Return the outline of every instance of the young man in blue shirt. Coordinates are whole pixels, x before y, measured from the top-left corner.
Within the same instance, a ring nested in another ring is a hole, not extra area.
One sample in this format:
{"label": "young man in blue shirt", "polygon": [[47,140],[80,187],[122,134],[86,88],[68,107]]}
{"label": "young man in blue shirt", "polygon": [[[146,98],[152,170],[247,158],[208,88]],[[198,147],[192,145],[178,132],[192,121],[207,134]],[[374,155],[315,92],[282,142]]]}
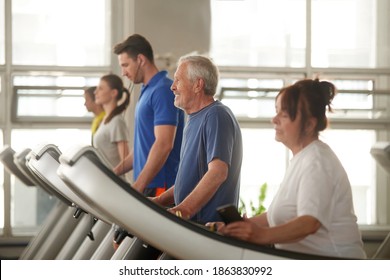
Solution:
{"label": "young man in blue shirt", "polygon": [[142,36],[134,33],[123,42],[118,44],[114,48],[114,53],[118,55],[118,60],[121,68],[122,74],[135,84],[142,84],[141,93],[135,111],[134,147],[127,158],[114,168],[114,172],[119,175],[123,174],[133,169],[134,177],[133,187],[146,196],[152,197],[158,195],[174,184],[178,168],[184,121],[184,113],[174,106],[174,96],[170,88],[173,81],[167,77],[167,71],[159,71],[154,61],[153,51],[149,42]]}

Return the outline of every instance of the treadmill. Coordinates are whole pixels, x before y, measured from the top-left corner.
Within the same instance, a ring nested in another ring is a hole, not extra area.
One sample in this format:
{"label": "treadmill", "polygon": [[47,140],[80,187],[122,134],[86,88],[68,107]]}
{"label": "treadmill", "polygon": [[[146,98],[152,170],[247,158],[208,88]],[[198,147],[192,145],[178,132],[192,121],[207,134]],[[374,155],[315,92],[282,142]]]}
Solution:
{"label": "treadmill", "polygon": [[333,257],[297,253],[258,245],[222,235],[211,231],[206,227],[178,217],[172,214],[162,207],[156,204],[135,190],[126,182],[116,175],[102,163],[102,158],[98,150],[90,146],[73,148],[59,157],[60,165],[57,171],[59,175],[76,194],[83,200],[88,202],[92,208],[101,213],[112,222],[118,225],[133,235],[143,240],[152,246],[159,249],[173,258],[190,260],[203,259],[231,259],[235,260],[254,259],[262,259],[266,260],[277,259],[337,259]]}
{"label": "treadmill", "polygon": [[[31,150],[32,149],[25,149],[18,153],[17,153],[9,146],[7,145],[3,147],[0,153],[0,160],[4,165],[7,171],[15,176],[28,187],[40,187],[51,196],[53,195],[48,189],[41,185],[39,182],[26,166],[26,157]],[[30,241],[19,258],[23,260],[32,259],[37,254],[43,243],[48,237],[52,229],[57,223],[67,209],[67,205],[55,197],[52,198],[57,200],[57,201],[41,226],[38,232]]]}
{"label": "treadmill", "polygon": [[[102,241],[112,227],[103,221],[98,221],[94,216],[90,215],[91,209],[86,203],[83,208],[78,207],[82,203],[79,197],[75,195],[59,177],[57,174],[57,169],[59,165],[59,157],[61,153],[57,146],[50,144],[44,144],[36,147],[36,149],[30,152],[27,162],[27,166],[38,179],[58,197],[68,205],[68,209],[63,221],[58,224],[57,228],[53,228],[51,243],[46,240],[42,254],[35,257],[37,259],[90,259],[100,245]],[[113,250],[108,254],[112,255]],[[107,259],[109,257],[101,257]]]}

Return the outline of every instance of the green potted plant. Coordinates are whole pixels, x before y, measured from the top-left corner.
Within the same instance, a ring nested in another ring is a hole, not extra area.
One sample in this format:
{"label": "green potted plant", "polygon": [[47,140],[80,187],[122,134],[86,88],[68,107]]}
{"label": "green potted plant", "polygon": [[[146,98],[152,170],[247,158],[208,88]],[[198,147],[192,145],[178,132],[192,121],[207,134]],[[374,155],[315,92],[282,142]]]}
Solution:
{"label": "green potted plant", "polygon": [[[267,183],[263,183],[260,187],[260,190],[258,198],[258,205],[256,206],[254,202],[250,199],[249,206],[248,208],[242,198],[240,198],[240,201],[238,211],[242,214],[240,215],[247,214],[248,217],[252,217],[260,214],[266,211],[266,209],[263,204],[266,197],[267,187]],[[249,207],[249,212],[248,210]]]}

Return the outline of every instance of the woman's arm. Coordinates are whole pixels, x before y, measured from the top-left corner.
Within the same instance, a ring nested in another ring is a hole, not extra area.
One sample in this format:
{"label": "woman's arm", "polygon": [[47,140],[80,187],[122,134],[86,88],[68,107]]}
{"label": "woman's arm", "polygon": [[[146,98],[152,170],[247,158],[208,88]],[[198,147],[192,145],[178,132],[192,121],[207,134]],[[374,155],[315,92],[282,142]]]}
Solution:
{"label": "woman's arm", "polygon": [[152,201],[162,206],[169,206],[174,204],[174,187],[176,186],[173,186],[171,187],[163,193],[157,197],[151,198]]}
{"label": "woman's arm", "polygon": [[299,241],[307,236],[316,232],[320,228],[321,224],[317,219],[308,215],[298,217],[284,224],[273,227],[266,227],[264,224],[263,217],[248,219],[238,222],[231,223],[220,229],[220,232],[225,235],[235,237],[244,240],[259,244],[264,244],[287,243]]}
{"label": "woman's arm", "polygon": [[[131,170],[132,170],[133,166],[133,149],[131,152],[127,154],[127,156],[123,159],[121,161],[117,166],[113,168],[115,174],[120,175],[122,175]],[[118,150],[121,149],[118,145]]]}

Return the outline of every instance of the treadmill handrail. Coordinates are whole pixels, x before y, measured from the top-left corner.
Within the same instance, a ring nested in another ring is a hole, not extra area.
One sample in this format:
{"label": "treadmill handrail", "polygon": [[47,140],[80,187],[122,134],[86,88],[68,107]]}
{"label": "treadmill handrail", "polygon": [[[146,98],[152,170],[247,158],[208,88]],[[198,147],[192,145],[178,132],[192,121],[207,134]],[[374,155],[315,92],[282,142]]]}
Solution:
{"label": "treadmill handrail", "polygon": [[72,157],[72,164],[74,164],[83,157],[85,157],[95,165],[106,175],[118,185],[122,189],[134,198],[141,202],[146,206],[157,212],[161,215],[175,223],[201,234],[206,237],[234,246],[260,252],[293,259],[303,259],[301,260],[310,259],[322,260],[331,259],[344,259],[340,258],[310,254],[301,253],[278,249],[256,244],[219,234],[211,231],[202,226],[188,220],[185,220],[171,213],[161,206],[153,202],[131,187],[131,184],[125,181],[118,176],[103,163],[101,161],[95,148],[91,147],[89,148],[80,150],[76,157]]}

